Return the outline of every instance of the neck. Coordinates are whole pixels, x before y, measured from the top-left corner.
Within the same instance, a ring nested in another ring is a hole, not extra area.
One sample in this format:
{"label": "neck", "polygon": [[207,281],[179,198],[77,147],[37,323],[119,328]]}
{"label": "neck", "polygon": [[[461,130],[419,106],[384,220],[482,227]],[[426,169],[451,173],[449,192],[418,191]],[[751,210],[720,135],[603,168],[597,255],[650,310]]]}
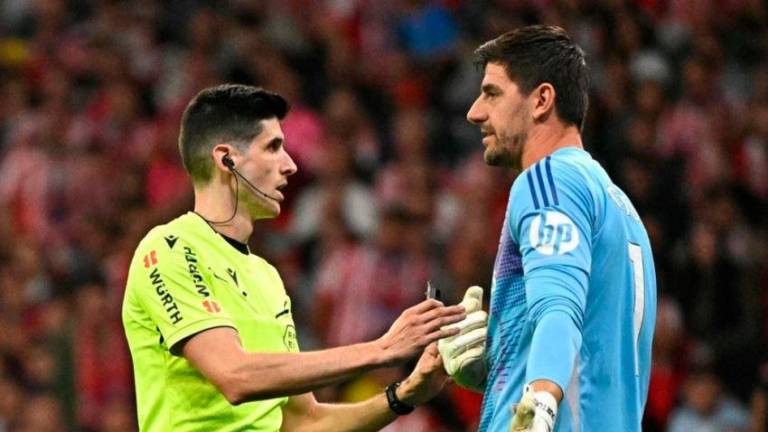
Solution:
{"label": "neck", "polygon": [[550,124],[541,124],[532,129],[530,133],[522,154],[522,169],[524,170],[535,163],[562,148],[573,147],[583,149],[583,145],[579,129],[575,126],[571,125],[567,126],[557,123]]}
{"label": "neck", "polygon": [[[234,211],[235,199],[233,192],[227,188],[220,190],[214,190],[210,188],[206,188],[201,190],[195,189],[195,202],[194,211],[208,221],[212,228],[219,233],[238,241],[242,243],[247,243],[253,231],[253,222],[245,207],[244,203],[240,200],[237,211],[234,217],[228,221]],[[227,221],[224,223],[213,223],[218,221]]]}

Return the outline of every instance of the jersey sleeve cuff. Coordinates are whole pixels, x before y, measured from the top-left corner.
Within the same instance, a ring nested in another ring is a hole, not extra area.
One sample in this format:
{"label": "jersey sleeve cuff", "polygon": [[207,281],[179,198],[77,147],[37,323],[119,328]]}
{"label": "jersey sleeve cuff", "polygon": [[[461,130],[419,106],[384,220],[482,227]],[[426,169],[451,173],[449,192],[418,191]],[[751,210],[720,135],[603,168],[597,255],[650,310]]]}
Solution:
{"label": "jersey sleeve cuff", "polygon": [[219,327],[229,327],[236,329],[234,323],[230,320],[222,318],[212,318],[193,322],[175,331],[166,337],[166,343],[172,353],[175,345],[179,342],[189,337],[208,329]]}

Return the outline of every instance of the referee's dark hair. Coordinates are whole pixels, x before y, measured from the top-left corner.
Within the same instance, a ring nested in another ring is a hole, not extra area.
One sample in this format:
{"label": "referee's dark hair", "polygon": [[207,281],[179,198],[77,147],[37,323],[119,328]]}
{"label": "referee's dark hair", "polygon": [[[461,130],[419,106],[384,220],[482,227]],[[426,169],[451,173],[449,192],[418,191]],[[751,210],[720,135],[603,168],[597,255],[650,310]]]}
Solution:
{"label": "referee's dark hair", "polygon": [[497,63],[503,66],[509,78],[518,85],[522,94],[527,95],[542,83],[549,83],[556,89],[555,109],[560,119],[566,123],[573,124],[582,129],[588,106],[588,92],[589,78],[583,50],[575,44],[563,29],[555,26],[534,25],[515,29],[483,44],[475,52],[476,64],[483,68],[489,63]]}
{"label": "referee's dark hair", "polygon": [[218,86],[207,88],[198,93],[190,102],[183,113],[179,138],[179,148],[183,165],[195,184],[204,184],[211,180],[213,165],[210,154],[214,144],[226,142],[246,148],[254,138],[263,131],[262,120],[274,118],[282,121],[289,109],[289,105],[282,96],[258,87],[236,84],[224,84]]}

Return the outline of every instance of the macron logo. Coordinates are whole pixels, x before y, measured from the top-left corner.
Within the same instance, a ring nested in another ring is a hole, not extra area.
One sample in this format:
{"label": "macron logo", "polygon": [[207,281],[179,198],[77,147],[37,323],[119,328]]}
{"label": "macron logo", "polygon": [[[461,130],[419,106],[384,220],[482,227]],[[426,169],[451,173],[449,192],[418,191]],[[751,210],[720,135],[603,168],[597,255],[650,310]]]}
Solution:
{"label": "macron logo", "polygon": [[529,240],[531,245],[540,253],[544,255],[562,255],[573,250],[578,246],[580,239],[578,230],[572,220],[566,215],[557,211],[547,211],[542,214],[537,215],[531,224],[529,234]]}

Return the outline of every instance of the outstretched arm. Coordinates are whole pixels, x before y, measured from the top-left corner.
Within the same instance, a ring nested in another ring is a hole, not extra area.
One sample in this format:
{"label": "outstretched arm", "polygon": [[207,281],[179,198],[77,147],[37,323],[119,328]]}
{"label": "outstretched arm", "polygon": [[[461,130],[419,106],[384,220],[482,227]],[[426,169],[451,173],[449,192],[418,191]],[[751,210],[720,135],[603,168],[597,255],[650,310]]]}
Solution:
{"label": "outstretched arm", "polygon": [[[351,404],[334,404],[318,403],[311,393],[291,397],[283,409],[283,420],[282,431],[318,432],[331,430],[341,432],[377,431],[396,419],[397,415],[390,408],[384,392],[363,402]],[[432,344],[425,350],[413,372],[395,391],[399,400],[408,405],[415,406],[425,403],[439,393],[449,380],[443,369],[443,365],[436,346]]]}
{"label": "outstretched arm", "polygon": [[463,308],[458,306],[446,307],[436,300],[427,300],[405,311],[395,322],[387,333],[376,341],[319,351],[298,353],[254,353],[245,351],[235,330],[229,327],[216,327],[197,333],[183,342],[179,350],[185,358],[219,389],[228,401],[233,404],[281,396],[298,395],[317,388],[342,381],[353,375],[375,368],[396,364],[417,355],[424,347],[440,338],[455,334],[456,330],[451,329],[441,330],[443,326],[459,321],[464,318]]}

